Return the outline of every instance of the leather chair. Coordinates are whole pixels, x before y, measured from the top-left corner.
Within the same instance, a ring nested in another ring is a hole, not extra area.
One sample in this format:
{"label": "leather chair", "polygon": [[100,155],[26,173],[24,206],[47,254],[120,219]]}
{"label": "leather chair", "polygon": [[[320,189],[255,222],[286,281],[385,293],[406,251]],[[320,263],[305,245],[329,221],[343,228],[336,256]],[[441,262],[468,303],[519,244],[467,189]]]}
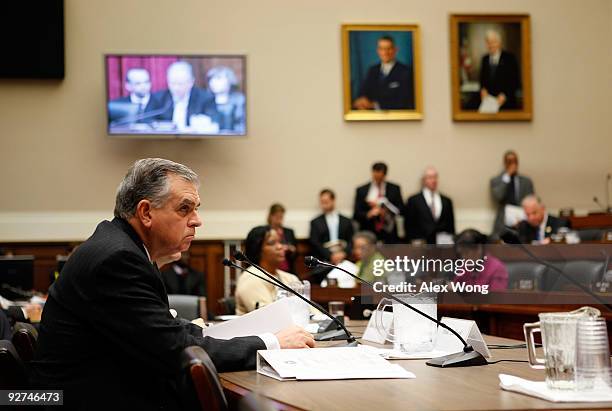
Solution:
{"label": "leather chair", "polygon": [[8,340],[0,340],[0,389],[28,389],[28,377],[26,369],[19,355],[12,342]]}
{"label": "leather chair", "polygon": [[176,310],[178,317],[183,318],[190,321],[197,318],[202,318],[207,319],[206,308],[206,298],[192,295],[172,294],[168,295],[169,307]]}
{"label": "leather chair", "polygon": [[510,261],[505,264],[508,274],[508,289],[525,290],[543,290],[544,274],[547,271],[545,266],[536,262],[528,261]]}
{"label": "leather chair", "polygon": [[182,368],[188,376],[187,380],[189,386],[191,386],[197,397],[201,410],[206,411],[228,411],[228,403],[219,380],[216,369],[212,361],[206,352],[200,346],[191,346],[184,349],[182,353]]}
{"label": "leather chair", "polygon": [[[560,263],[553,263],[559,268],[588,289],[591,290],[595,284],[604,278],[606,267],[604,261],[590,260],[573,260]],[[552,291],[580,291],[580,288],[554,270],[548,268],[545,275],[545,289]]]}
{"label": "leather chair", "polygon": [[12,342],[22,361],[27,364],[33,359],[38,337],[38,332],[32,325],[27,323],[17,322],[13,328]]}

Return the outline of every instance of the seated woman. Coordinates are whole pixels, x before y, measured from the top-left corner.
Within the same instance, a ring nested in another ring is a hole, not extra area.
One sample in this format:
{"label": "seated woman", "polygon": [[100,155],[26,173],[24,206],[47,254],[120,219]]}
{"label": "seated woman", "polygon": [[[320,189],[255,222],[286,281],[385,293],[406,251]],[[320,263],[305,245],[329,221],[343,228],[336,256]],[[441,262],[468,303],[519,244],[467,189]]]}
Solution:
{"label": "seated woman", "polygon": [[484,259],[484,268],[481,272],[475,271],[467,272],[461,276],[457,276],[452,280],[455,282],[461,282],[471,285],[489,285],[489,291],[496,291],[508,289],[508,273],[504,265],[500,260],[484,251],[484,246],[487,242],[487,236],[473,229],[468,229],[463,231],[456,237],[455,244],[455,249],[459,258],[473,260]]}
{"label": "seated woman", "polygon": [[215,97],[216,108],[220,116],[220,128],[221,132],[230,132],[238,134],[244,134],[245,130],[245,96],[239,89],[239,83],[235,74],[231,68],[224,66],[219,66],[211,68],[207,73],[208,87]]}
{"label": "seated woman", "polygon": [[[250,260],[259,265],[268,272],[274,275],[284,284],[289,285],[295,282],[301,283],[297,276],[278,269],[285,258],[285,248],[281,242],[277,231],[268,226],[260,226],[251,230],[247,236],[245,253]],[[236,314],[241,315],[275,301],[278,287],[262,280],[244,271],[240,276],[237,283],[235,295],[236,303]],[[267,278],[254,267],[248,269],[257,275]]]}

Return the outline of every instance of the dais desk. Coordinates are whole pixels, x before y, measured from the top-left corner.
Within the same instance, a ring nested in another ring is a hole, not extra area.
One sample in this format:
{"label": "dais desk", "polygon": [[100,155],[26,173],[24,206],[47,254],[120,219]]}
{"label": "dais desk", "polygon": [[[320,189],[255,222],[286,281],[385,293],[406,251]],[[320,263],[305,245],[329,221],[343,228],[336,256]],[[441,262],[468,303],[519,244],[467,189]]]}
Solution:
{"label": "dais desk", "polygon": [[[225,373],[219,375],[229,401],[233,403],[249,392],[256,392],[273,401],[277,409],[298,410],[374,410],[378,411],[415,409],[442,410],[521,410],[544,409],[612,409],[612,403],[553,403],[500,389],[498,374],[503,373],[534,380],[544,380],[544,371],[531,369],[527,363],[503,362],[486,366],[444,369],[427,366],[424,360],[393,360],[416,375],[416,379],[392,380],[291,381],[280,382],[252,371]],[[527,360],[527,349],[494,349],[492,361],[503,359]],[[362,335],[366,321],[349,321],[349,329],[358,337]],[[503,338],[486,336],[487,344],[516,344],[520,342]]]}

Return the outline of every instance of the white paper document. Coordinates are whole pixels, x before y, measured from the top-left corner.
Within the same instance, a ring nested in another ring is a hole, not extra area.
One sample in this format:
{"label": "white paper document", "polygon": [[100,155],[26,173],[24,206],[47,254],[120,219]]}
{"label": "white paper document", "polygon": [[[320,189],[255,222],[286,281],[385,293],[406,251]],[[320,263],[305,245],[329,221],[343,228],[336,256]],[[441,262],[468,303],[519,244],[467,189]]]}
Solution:
{"label": "white paper document", "polygon": [[[337,268],[335,268],[327,274],[327,279],[337,279],[339,289],[340,288],[354,288],[356,285],[356,280],[352,277],[346,273]],[[338,266],[356,275],[358,270],[355,264],[348,260],[343,260]]]}
{"label": "white paper document", "polygon": [[208,336],[220,339],[230,339],[234,337],[249,336],[267,333],[276,333],[288,327],[294,325],[289,298],[284,298],[232,320],[228,321],[203,329],[203,336]]}
{"label": "white paper document", "polygon": [[593,390],[584,391],[562,390],[548,388],[545,381],[533,381],[505,374],[499,374],[500,386],[503,390],[511,391],[543,399],[552,402],[612,402],[612,389],[604,383],[595,386]]}
{"label": "white paper document", "polygon": [[[397,350],[390,350],[384,354],[385,358],[392,359],[426,359],[435,358],[463,351],[463,345],[459,339],[449,331],[442,327],[438,327],[434,342],[434,347],[432,351],[422,352],[405,353]],[[472,320],[459,319],[448,317],[443,317],[440,321],[454,330],[470,345],[478,352],[486,358],[491,358],[491,354],[480,332],[476,323]]]}
{"label": "white paper document", "polygon": [[479,113],[494,114],[499,112],[499,105],[495,96],[487,95],[482,101],[478,109]]}
{"label": "white paper document", "polygon": [[288,380],[324,380],[347,379],[396,379],[415,378],[414,374],[395,364],[390,363],[375,352],[357,347],[334,347],[330,348],[261,350],[257,354],[257,372],[264,375],[283,381]]}
{"label": "white paper document", "polygon": [[504,224],[509,227],[513,227],[517,225],[520,221],[526,220],[526,215],[522,207],[518,206],[510,205],[509,204],[504,206]]}

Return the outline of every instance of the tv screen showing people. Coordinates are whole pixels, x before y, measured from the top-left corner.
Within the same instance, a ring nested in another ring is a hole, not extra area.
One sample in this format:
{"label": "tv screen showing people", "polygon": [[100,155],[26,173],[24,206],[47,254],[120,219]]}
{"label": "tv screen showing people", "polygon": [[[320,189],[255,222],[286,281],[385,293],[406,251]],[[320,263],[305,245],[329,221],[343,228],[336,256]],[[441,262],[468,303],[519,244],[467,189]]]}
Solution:
{"label": "tv screen showing people", "polygon": [[246,56],[210,55],[106,55],[105,60],[106,70],[108,134],[113,135],[230,136],[246,135]]}

